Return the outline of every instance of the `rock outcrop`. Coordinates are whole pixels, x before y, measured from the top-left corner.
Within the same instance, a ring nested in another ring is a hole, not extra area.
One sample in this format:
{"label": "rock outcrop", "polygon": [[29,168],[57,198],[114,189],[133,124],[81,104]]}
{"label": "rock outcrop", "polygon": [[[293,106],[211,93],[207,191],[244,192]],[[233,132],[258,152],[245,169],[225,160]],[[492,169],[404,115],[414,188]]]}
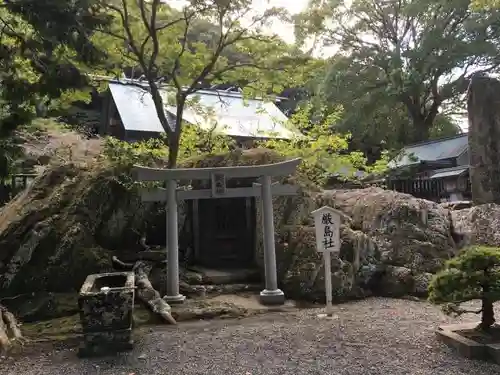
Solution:
{"label": "rock outcrop", "polygon": [[492,204],[486,204],[478,206],[450,212],[452,222],[453,234],[457,242],[457,247],[462,248],[470,245],[474,245],[478,244],[496,247],[500,247],[500,205]]}
{"label": "rock outcrop", "polygon": [[332,270],[335,285],[334,289],[339,299],[376,294],[395,296],[410,294],[423,295],[431,274],[440,269],[445,261],[456,254],[455,244],[451,234],[451,225],[448,211],[434,203],[403,194],[376,188],[351,190],[341,190],[310,194],[308,198],[276,198],[278,208],[287,212],[286,203],[291,208],[296,207],[297,214],[287,222],[282,222],[284,215],[277,219],[279,273],[283,282],[285,290],[290,294],[315,299],[322,295],[324,278],[322,256],[317,253],[311,211],[324,205],[334,207],[344,212],[351,219],[345,221],[341,231],[342,244],[340,254],[332,260]]}
{"label": "rock outcrop", "polygon": [[[324,299],[324,274],[322,257],[317,252],[311,211],[324,205],[329,205],[342,211],[349,217],[342,223],[340,255],[331,260],[336,301],[376,294],[398,296],[407,294],[424,295],[430,276],[440,268],[444,262],[457,252],[452,232],[450,211],[434,203],[403,194],[376,188],[348,190],[322,191],[300,173],[296,176],[282,179],[281,183],[292,183],[299,186],[299,195],[291,197],[274,197],[276,244],[279,282],[289,297],[319,300]],[[122,260],[141,250],[141,236],[146,233],[148,242],[164,246],[165,236],[165,209],[162,205],[141,203],[137,193],[122,183],[113,168],[95,167],[84,168],[68,165],[50,169],[28,189],[0,211],[0,298],[34,292],[46,293],[74,293],[82,284],[87,274],[110,271],[113,254]],[[246,151],[238,150],[230,153],[185,161],[183,167],[198,167],[265,164],[284,160],[269,150],[256,149]],[[180,205],[180,228],[181,250],[189,246],[190,226],[185,219],[185,207]],[[163,285],[165,264],[158,264],[154,270],[153,286],[160,290]],[[256,259],[263,275],[262,248],[260,226],[258,225]],[[254,181],[231,181],[230,186],[246,186]],[[257,201],[257,224],[261,221],[260,205]],[[203,187],[198,183],[192,183],[193,188]]]}
{"label": "rock outcrop", "polygon": [[78,290],[88,274],[111,270],[111,256],[136,249],[140,235],[154,218],[149,207],[141,203],[139,197],[124,187],[114,176],[112,171],[98,168],[83,168],[72,165],[66,165],[47,170],[41,177],[37,178],[29,188],[0,210],[0,289],[2,295],[13,295],[37,292],[65,292]]}

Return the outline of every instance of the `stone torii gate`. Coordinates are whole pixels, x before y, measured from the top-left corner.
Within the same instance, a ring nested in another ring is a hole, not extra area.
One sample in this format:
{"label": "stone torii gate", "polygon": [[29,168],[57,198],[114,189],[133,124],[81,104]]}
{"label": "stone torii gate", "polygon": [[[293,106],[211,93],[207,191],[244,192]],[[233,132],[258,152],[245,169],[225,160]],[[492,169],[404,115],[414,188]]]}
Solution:
{"label": "stone torii gate", "polygon": [[[186,299],[179,291],[179,261],[178,238],[178,213],[177,200],[188,200],[246,197],[261,197],[262,209],[262,220],[265,274],[265,288],[260,294],[260,302],[265,305],[276,305],[283,304],[285,300],[284,293],[278,288],[275,245],[272,195],[297,195],[297,187],[292,185],[272,184],[272,177],[284,176],[294,174],[302,159],[298,158],[291,160],[267,165],[204,168],[180,169],[163,169],[134,166],[135,176],[138,181],[159,181],[166,182],[166,188],[144,190],[141,195],[143,201],[167,202],[167,230],[167,293],[164,299],[170,303],[181,303]],[[189,190],[177,187],[180,180],[211,180],[211,189]],[[227,188],[226,183],[228,179],[237,178],[253,178],[260,178],[260,183],[254,183],[252,187],[234,188]]]}

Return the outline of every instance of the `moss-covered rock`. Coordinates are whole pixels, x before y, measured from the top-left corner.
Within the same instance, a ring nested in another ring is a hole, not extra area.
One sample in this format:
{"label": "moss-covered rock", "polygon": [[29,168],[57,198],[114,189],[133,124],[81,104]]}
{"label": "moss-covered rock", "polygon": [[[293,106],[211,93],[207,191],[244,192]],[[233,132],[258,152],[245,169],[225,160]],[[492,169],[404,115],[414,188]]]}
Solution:
{"label": "moss-covered rock", "polygon": [[112,171],[99,168],[84,168],[71,165],[66,165],[47,170],[43,175],[36,179],[30,187],[0,210],[0,287],[2,296],[46,291],[55,292],[77,291],[88,274],[110,270],[111,266],[110,261],[112,255],[135,250],[139,237],[149,219],[150,208],[140,202],[140,198],[136,194],[119,183]]}
{"label": "moss-covered rock", "polygon": [[443,266],[443,262],[456,254],[456,246],[451,234],[451,222],[448,211],[436,203],[400,193],[379,188],[369,188],[357,190],[343,190],[327,192],[321,196],[322,201],[327,202],[339,209],[351,218],[351,227],[362,231],[372,238],[379,247],[383,263],[395,266],[408,268],[417,273],[426,272],[435,272]]}
{"label": "moss-covered rock", "polygon": [[[276,244],[279,279],[288,295],[316,300],[324,297],[324,285],[323,262],[321,255],[317,253],[311,211],[326,205],[337,208],[347,215],[341,229],[342,244],[340,254],[332,259],[332,269],[335,297],[340,300],[347,298],[364,296],[372,293],[394,296],[409,294],[421,294],[421,281],[427,273],[437,271],[447,259],[451,258],[456,252],[455,244],[451,234],[449,211],[434,203],[403,194],[376,188],[316,192],[301,188],[298,197],[278,197],[274,198]],[[263,245],[259,234],[258,259],[262,259]]]}

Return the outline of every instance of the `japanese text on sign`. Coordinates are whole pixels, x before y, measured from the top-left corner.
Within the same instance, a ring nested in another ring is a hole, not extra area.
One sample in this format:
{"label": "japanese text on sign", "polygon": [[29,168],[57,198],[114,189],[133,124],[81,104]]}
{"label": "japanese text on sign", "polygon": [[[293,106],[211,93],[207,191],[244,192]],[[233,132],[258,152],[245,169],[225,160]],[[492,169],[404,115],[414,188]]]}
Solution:
{"label": "japanese text on sign", "polygon": [[312,212],[314,219],[317,251],[322,252],[336,252],[340,251],[340,234],[341,212],[330,207],[325,206]]}
{"label": "japanese text on sign", "polygon": [[335,225],[332,219],[332,214],[330,213],[323,213],[322,216],[322,224],[324,225],[323,242],[323,247],[326,251],[335,247],[334,232],[336,230]]}

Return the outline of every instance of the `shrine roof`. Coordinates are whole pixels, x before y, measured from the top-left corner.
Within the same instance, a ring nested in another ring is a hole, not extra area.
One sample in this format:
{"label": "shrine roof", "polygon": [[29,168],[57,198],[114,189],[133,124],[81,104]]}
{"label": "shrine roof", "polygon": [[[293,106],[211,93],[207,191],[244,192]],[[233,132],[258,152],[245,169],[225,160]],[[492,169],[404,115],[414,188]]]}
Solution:
{"label": "shrine roof", "polygon": [[435,179],[447,177],[457,177],[461,175],[466,173],[469,169],[469,165],[464,165],[466,166],[460,166],[435,170],[433,175],[429,178],[431,179]]}
{"label": "shrine roof", "polygon": [[[282,111],[272,102],[259,99],[244,99],[241,93],[236,92],[215,90],[201,90],[188,97],[191,101],[187,104],[183,114],[184,120],[205,130],[215,130],[230,136],[245,138],[263,138],[290,139],[296,136],[300,136],[299,132],[289,127],[287,123],[288,119]],[[118,81],[110,81],[109,88],[121,118],[125,130],[161,133],[165,132],[158,118],[152,98],[148,92],[141,88],[141,83],[134,82],[134,84]],[[175,125],[175,106],[165,105],[165,109],[171,130]],[[161,88],[162,94],[166,104],[168,92],[166,88]]]}
{"label": "shrine roof", "polygon": [[447,159],[457,158],[458,157],[468,150],[468,133],[464,133],[455,136],[419,143],[407,146],[404,147],[395,159],[391,160],[389,163],[389,168],[398,168],[417,164],[426,161],[437,161]]}

